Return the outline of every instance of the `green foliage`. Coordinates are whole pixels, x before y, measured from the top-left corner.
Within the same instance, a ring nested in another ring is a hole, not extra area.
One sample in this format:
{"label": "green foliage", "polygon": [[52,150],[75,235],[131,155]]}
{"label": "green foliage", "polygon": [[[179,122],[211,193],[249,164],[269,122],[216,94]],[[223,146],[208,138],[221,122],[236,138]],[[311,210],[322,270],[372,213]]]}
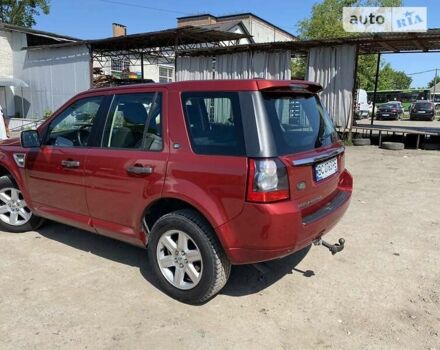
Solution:
{"label": "green foliage", "polygon": [[[350,6],[402,6],[402,0],[325,0],[314,5],[310,17],[299,22],[298,25],[299,38],[306,40],[332,38],[337,38],[357,35],[357,33],[349,33],[344,30],[342,24],[342,19],[343,7]],[[409,88],[413,78],[406,76],[404,72],[393,70],[389,64],[382,63],[380,69],[379,89],[402,89]],[[360,55],[358,62],[358,77],[359,87],[368,90],[373,90],[376,70],[377,59],[377,55]],[[303,77],[306,67],[306,63],[305,59],[298,59],[292,63],[292,76],[297,77]]]}
{"label": "green foliage", "polygon": [[[364,89],[368,91],[374,90],[375,77],[377,62],[377,55],[361,55],[358,59],[358,68],[357,75],[359,87]],[[379,82],[380,84],[380,79]]]}
{"label": "green foliage", "polygon": [[48,15],[50,8],[49,0],[0,0],[0,22],[27,27],[31,27],[36,24],[35,18],[42,13]]}
{"label": "green foliage", "polygon": [[[440,82],[440,76],[436,76],[438,77],[434,77],[428,84],[428,88],[431,88],[436,84]],[[439,69],[438,74],[440,74],[440,70]]]}
{"label": "green foliage", "polygon": [[303,57],[295,57],[291,62],[291,75],[293,79],[304,79],[305,77],[306,71],[306,67],[307,63],[305,58]]}
{"label": "green foliage", "polygon": [[52,110],[48,109],[47,108],[44,112],[43,117],[45,119],[49,118],[53,113]]}
{"label": "green foliage", "polygon": [[403,72],[394,70],[389,63],[384,63],[380,70],[380,74],[378,88],[380,90],[406,89],[410,87],[412,80],[412,78],[408,76]]}
{"label": "green foliage", "polygon": [[370,6],[374,7],[379,6],[402,6],[402,0],[325,0],[316,4],[312,8],[311,17],[303,20],[297,23],[299,35],[301,39],[312,39],[335,38],[344,37],[353,35],[353,33],[345,32],[342,25],[342,19],[343,7],[366,6]]}
{"label": "green foliage", "polygon": [[[390,64],[385,62],[381,58],[379,73],[378,90],[397,90],[410,88],[412,82],[412,78],[408,76],[402,71],[398,71],[393,69]],[[358,81],[359,87],[368,91],[374,90],[375,77],[377,61],[377,55],[361,55],[358,60]]]}

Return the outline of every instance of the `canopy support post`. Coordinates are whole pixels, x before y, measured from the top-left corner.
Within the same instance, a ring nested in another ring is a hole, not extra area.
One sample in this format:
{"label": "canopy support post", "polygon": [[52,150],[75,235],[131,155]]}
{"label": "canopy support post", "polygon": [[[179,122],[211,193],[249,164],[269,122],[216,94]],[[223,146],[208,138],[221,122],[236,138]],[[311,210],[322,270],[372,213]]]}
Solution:
{"label": "canopy support post", "polygon": [[144,77],[144,54],[142,51],[140,55],[141,72],[141,78],[143,81]]}
{"label": "canopy support post", "polygon": [[24,114],[24,107],[23,92],[23,87],[21,87],[21,105],[22,113],[21,117],[23,118],[25,117]]}
{"label": "canopy support post", "polygon": [[[371,122],[370,124],[373,125],[374,121],[374,117],[376,108],[376,101],[378,85],[379,76],[380,64],[381,54],[380,51],[377,55],[377,61],[375,77],[374,91],[373,98],[373,105],[372,109]],[[372,135],[372,130],[370,130],[370,139]]]}

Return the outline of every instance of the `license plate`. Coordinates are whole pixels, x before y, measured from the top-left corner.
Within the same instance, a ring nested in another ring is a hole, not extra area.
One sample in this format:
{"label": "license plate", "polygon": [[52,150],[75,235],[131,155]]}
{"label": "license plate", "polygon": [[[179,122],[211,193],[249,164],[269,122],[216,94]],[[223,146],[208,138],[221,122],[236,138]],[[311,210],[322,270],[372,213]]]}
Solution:
{"label": "license plate", "polygon": [[391,114],[385,113],[383,113],[382,116],[389,116]]}
{"label": "license plate", "polygon": [[315,177],[316,181],[320,181],[336,173],[338,170],[337,158],[333,158],[331,159],[326,161],[322,163],[315,165]]}
{"label": "license plate", "polygon": [[426,111],[421,110],[419,111],[417,112],[419,113],[426,113]]}

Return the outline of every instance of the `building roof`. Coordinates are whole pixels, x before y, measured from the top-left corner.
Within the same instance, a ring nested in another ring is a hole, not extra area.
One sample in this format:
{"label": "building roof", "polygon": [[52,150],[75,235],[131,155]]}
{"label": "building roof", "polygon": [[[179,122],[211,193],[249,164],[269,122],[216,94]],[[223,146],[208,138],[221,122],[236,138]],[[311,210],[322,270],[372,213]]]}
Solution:
{"label": "building roof", "polygon": [[209,17],[214,19],[219,22],[233,20],[239,20],[248,17],[253,17],[258,20],[276,29],[295,40],[298,38],[291,33],[268,21],[250,12],[244,12],[246,13],[241,13],[219,16],[215,16],[211,14],[207,13],[203,14],[186,16],[176,18],[178,21],[193,20],[199,18],[205,17]]}
{"label": "building roof", "polygon": [[295,53],[306,54],[312,48],[345,45],[357,45],[360,54],[387,53],[440,51],[440,28],[432,28],[425,32],[409,33],[402,32],[380,33],[369,33],[356,36],[315,40],[303,40],[265,43],[247,44],[216,48],[207,48],[196,50],[189,52],[179,52],[180,55],[186,54],[195,56],[209,54],[218,54],[249,51],[259,51],[290,50]]}
{"label": "building roof", "polygon": [[55,41],[66,42],[78,41],[82,39],[80,39],[64,35],[57,34],[55,33],[38,30],[30,28],[3,23],[0,22],[0,30],[18,32],[44,38],[47,38]]}
{"label": "building roof", "polygon": [[227,32],[231,32],[231,31],[234,27],[238,26],[242,29],[243,33],[249,36],[249,39],[252,44],[254,41],[251,35],[248,31],[246,27],[241,20],[237,20],[233,21],[222,22],[206,25],[198,25],[197,27],[208,29],[217,30]]}

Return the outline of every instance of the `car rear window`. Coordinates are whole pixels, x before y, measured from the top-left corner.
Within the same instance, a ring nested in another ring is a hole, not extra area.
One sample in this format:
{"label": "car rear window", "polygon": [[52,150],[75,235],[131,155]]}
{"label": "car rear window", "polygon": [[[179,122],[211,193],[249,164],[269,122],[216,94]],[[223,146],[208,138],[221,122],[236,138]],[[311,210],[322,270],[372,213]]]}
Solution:
{"label": "car rear window", "polygon": [[317,96],[310,94],[299,94],[272,92],[263,94],[266,109],[273,132],[278,154],[282,155],[306,151],[316,148],[332,144],[338,139],[332,120],[322,106]]}
{"label": "car rear window", "polygon": [[415,108],[418,109],[430,109],[432,106],[433,105],[429,102],[418,102],[415,104]]}
{"label": "car rear window", "polygon": [[242,119],[238,93],[234,92],[190,92],[182,94],[182,104],[192,148],[195,153],[210,155],[229,155],[242,156],[246,154],[243,134]]}

